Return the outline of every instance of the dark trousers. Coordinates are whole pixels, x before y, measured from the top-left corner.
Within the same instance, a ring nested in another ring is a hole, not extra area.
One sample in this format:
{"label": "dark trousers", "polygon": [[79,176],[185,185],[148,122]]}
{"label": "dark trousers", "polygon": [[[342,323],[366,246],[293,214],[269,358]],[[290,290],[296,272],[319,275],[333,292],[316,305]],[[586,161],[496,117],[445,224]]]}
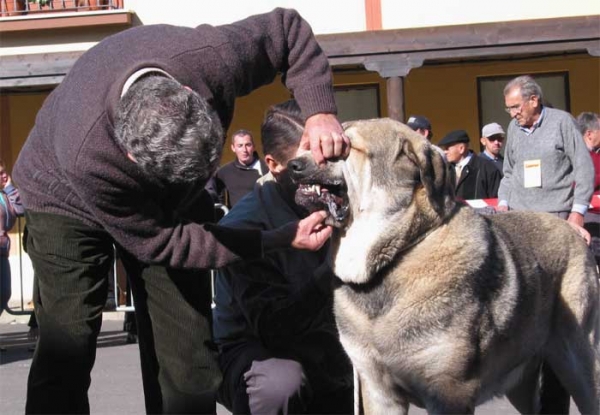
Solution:
{"label": "dark trousers", "polygon": [[[27,244],[35,275],[34,299],[36,316],[39,324],[39,337],[28,379],[26,413],[90,413],[87,393],[91,380],[90,375],[96,357],[96,343],[102,321],[102,310],[107,298],[109,269],[114,263],[114,241],[104,230],[91,227],[78,220],[59,215],[34,212],[27,212],[26,217],[29,231]],[[221,379],[216,358],[216,353],[211,341],[210,280],[204,273],[169,269],[141,264],[125,252],[119,250],[131,284],[135,303],[146,411],[150,413],[216,413],[215,394]]]}
{"label": "dark trousers", "polygon": [[[248,340],[235,345],[225,346],[219,356],[219,361],[223,374],[223,381],[218,393],[219,402],[235,415],[250,414],[249,397],[246,391],[247,385],[244,379],[244,374],[251,368],[253,361],[263,361],[273,358],[291,358],[286,356],[277,355],[264,348],[260,342]],[[353,385],[351,381],[351,366],[347,366],[349,382],[345,383],[339,382],[334,386],[322,380],[316,382],[311,373],[306,373],[307,379],[307,385],[302,397],[294,396],[288,402],[288,413],[325,414],[353,414]],[[283,378],[272,383],[285,385],[287,380]],[[319,387],[314,387],[314,383],[319,383]]]}

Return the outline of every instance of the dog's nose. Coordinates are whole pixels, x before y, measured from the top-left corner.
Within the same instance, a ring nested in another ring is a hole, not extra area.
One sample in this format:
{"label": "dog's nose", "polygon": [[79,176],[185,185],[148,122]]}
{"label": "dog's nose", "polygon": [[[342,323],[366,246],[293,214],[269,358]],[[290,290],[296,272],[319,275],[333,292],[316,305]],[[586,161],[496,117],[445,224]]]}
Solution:
{"label": "dog's nose", "polygon": [[306,169],[306,164],[302,159],[296,158],[297,159],[293,159],[288,162],[287,167],[291,172],[296,174],[300,173]]}

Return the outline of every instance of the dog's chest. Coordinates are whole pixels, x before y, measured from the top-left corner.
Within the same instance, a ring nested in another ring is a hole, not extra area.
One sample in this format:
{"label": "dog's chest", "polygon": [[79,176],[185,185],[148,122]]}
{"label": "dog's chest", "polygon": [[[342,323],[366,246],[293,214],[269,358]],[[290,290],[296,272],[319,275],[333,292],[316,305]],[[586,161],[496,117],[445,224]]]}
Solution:
{"label": "dog's chest", "polygon": [[351,304],[356,313],[360,313],[370,320],[372,320],[388,313],[394,302],[394,293],[386,282],[376,279],[367,284],[356,285],[352,284],[345,284],[338,288],[335,293],[335,297],[338,304]]}

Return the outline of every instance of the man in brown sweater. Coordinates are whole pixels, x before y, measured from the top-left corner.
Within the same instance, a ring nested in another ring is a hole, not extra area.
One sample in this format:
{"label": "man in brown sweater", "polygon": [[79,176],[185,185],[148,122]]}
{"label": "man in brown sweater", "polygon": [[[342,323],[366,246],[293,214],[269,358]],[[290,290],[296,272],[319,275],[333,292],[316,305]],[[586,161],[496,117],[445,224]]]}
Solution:
{"label": "man in brown sweater", "polygon": [[13,170],[27,211],[28,251],[36,274],[34,299],[40,334],[28,381],[26,413],[89,413],[88,391],[108,283],[107,277],[117,249],[130,279],[135,303],[147,413],[215,413],[215,392],[221,379],[211,341],[209,279],[202,270],[219,267],[241,259],[258,258],[273,248],[292,247],[315,250],[323,245],[332,230],[321,225],[324,216],[318,212],[307,218],[270,231],[231,229],[208,224],[213,217],[213,203],[203,188],[219,164],[225,133],[230,123],[236,98],[273,81],[278,72],[300,105],[306,125],[301,147],[311,150],[317,159],[346,156],[350,146],[337,119],[330,67],[309,26],[294,10],[278,9],[228,25],[191,28],[162,25],[136,27],[107,38],[81,56],[60,85],[47,97]]}

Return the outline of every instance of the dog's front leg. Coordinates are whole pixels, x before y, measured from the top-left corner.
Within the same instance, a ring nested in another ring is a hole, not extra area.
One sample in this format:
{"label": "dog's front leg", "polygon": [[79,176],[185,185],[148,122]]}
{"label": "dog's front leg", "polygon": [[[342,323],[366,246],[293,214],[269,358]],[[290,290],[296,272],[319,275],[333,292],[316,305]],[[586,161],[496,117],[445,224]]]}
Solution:
{"label": "dog's front leg", "polygon": [[392,388],[389,382],[385,382],[386,374],[379,374],[379,379],[369,376],[358,375],[358,381],[360,388],[362,411],[365,415],[378,415],[382,414],[391,415],[408,415],[409,404],[407,399],[399,393],[397,388]]}

